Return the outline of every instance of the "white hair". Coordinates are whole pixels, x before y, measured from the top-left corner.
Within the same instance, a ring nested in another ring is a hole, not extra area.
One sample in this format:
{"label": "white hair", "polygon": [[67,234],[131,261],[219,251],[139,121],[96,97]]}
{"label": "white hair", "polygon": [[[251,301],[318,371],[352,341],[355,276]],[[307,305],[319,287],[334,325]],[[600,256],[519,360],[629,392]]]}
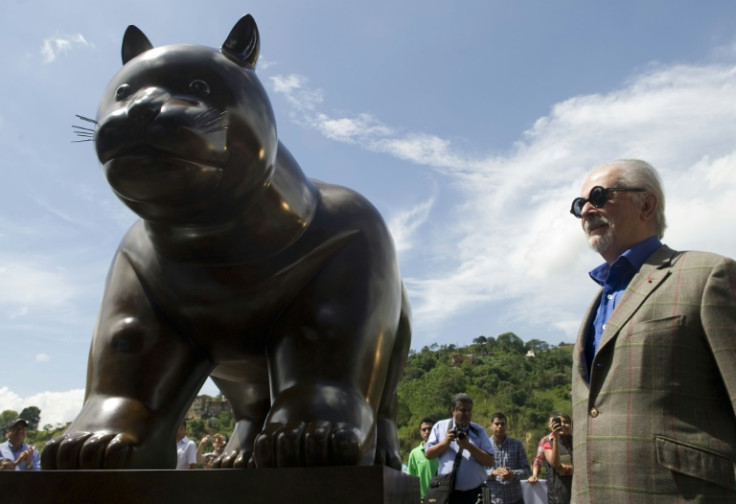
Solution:
{"label": "white hair", "polygon": [[[614,166],[622,169],[622,172],[617,181],[622,187],[640,187],[655,195],[657,202],[654,214],[654,222],[655,230],[659,238],[662,239],[667,226],[665,214],[665,198],[660,176],[654,167],[645,161],[634,159],[620,159],[604,163],[595,168],[594,173]],[[642,202],[646,193],[632,193],[632,198],[638,202]]]}

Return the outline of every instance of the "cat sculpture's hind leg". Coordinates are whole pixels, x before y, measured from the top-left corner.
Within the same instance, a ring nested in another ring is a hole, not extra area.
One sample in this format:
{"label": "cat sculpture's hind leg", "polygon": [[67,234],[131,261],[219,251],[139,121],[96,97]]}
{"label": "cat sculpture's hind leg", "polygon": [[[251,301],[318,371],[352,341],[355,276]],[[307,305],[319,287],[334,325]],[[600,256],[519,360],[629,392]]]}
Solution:
{"label": "cat sculpture's hind leg", "polygon": [[339,189],[322,191],[325,215],[318,213],[303,240],[344,229],[354,229],[341,248],[334,253],[310,282],[297,295],[273,327],[267,349],[272,397],[272,405],[262,433],[257,437],[254,456],[257,467],[315,466],[328,465],[371,465],[375,463],[378,417],[382,401],[391,402],[383,396],[390,367],[396,370],[389,380],[394,388],[401,361],[392,361],[401,316],[402,290],[391,239],[376,211],[358,195]]}
{"label": "cat sculpture's hind leg", "polygon": [[396,338],[392,352],[387,377],[378,411],[377,442],[375,464],[388,466],[400,470],[402,464],[399,449],[398,431],[396,421],[398,410],[398,399],[396,393],[397,389],[409,351],[411,339],[411,327],[410,322],[411,318],[409,301],[406,289],[402,287],[402,311]]}
{"label": "cat sculpture's hind leg", "polygon": [[240,376],[243,381],[235,381],[215,376],[218,371],[213,374],[212,379],[228,400],[232,408],[235,421],[235,427],[222,454],[213,463],[213,467],[223,468],[238,467],[247,467],[252,464],[253,447],[256,437],[260,432],[270,407],[270,398],[265,356],[255,357],[246,363],[238,363],[240,367],[248,371],[247,377]]}

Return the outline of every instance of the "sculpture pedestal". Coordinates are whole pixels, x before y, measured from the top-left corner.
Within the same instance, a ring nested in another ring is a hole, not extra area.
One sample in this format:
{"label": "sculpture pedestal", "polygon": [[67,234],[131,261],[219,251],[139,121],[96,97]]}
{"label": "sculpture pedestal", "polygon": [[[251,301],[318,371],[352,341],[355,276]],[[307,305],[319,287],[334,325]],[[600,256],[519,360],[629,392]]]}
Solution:
{"label": "sculpture pedestal", "polygon": [[345,503],[356,504],[416,504],[419,500],[419,479],[392,469],[380,466],[360,467],[338,467],[231,470],[134,470],[106,471],[50,471],[30,472],[0,471],[0,493],[3,503],[14,504],[66,502],[92,504],[160,504],[169,502],[198,504],[244,502],[251,504],[296,503],[303,504]]}

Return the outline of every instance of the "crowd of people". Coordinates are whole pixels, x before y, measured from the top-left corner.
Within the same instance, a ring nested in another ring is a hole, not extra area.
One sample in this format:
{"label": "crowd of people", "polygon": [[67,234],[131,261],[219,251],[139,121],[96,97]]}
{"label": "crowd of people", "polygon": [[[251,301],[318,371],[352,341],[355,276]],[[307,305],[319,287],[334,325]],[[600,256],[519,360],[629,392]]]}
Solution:
{"label": "crowd of people", "polygon": [[[205,435],[197,445],[186,436],[186,420],[180,424],[177,433],[176,441],[177,457],[177,464],[176,469],[196,469],[198,468],[211,469],[216,467],[217,460],[224,452],[225,447],[227,443],[227,436],[219,433],[212,435]],[[209,447],[210,451],[204,452]]]}
{"label": "crowd of people", "polygon": [[487,502],[496,504],[524,504],[521,483],[524,479],[531,484],[537,484],[542,466],[547,468],[547,494],[549,503],[569,503],[573,468],[572,459],[571,416],[561,413],[552,413],[549,422],[550,432],[539,441],[537,453],[530,466],[522,441],[508,436],[508,419],[502,411],[493,414],[488,427],[490,437],[482,426],[472,422],[473,400],[468,394],[460,393],[453,397],[451,407],[451,417],[437,422],[428,417],[422,418],[419,429],[422,442],[410,452],[405,471],[419,478],[421,499],[423,503],[434,477],[454,474],[450,499],[451,504],[474,504],[480,501],[485,492]]}

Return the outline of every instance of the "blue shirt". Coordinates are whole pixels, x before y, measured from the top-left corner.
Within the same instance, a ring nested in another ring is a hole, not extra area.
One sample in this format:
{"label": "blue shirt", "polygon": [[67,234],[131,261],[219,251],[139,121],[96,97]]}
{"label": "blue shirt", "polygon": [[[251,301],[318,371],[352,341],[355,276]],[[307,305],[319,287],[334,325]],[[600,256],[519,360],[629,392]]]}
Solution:
{"label": "blue shirt", "polygon": [[[0,444],[0,458],[4,458],[16,461],[22,452],[28,449],[30,445],[23,443],[16,450],[11,446],[9,441],[7,441]],[[26,461],[15,466],[15,470],[18,471],[32,470],[36,471],[40,470],[40,453],[35,449],[30,459],[30,468],[29,470]]]}
{"label": "blue shirt", "polygon": [[[488,476],[487,469],[470,454],[467,450],[463,450],[455,481],[455,489],[461,491],[474,489],[484,484]],[[470,443],[492,455],[494,452],[487,434],[481,426],[471,422],[467,432]],[[453,418],[436,422],[425,446],[425,450],[441,442],[446,436],[449,429],[454,428]],[[452,471],[454,460],[459,448],[457,441],[453,440],[445,451],[439,457],[439,464],[438,475],[448,474]]]}
{"label": "blue shirt", "polygon": [[599,305],[591,328],[587,331],[588,335],[586,342],[586,359],[590,370],[593,358],[598,349],[607,322],[614,311],[620,299],[633,277],[640,269],[645,262],[662,244],[657,236],[653,236],[629,248],[611,264],[604,263],[589,272],[589,276],[603,288]]}

